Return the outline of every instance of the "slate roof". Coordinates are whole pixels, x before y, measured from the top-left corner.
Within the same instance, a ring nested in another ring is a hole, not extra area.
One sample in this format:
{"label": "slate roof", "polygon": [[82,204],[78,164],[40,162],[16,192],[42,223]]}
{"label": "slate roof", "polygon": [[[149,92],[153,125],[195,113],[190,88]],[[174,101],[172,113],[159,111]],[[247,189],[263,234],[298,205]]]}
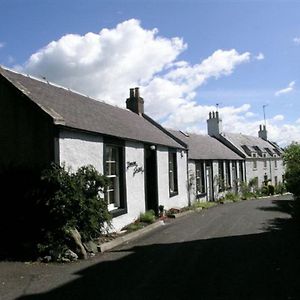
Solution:
{"label": "slate roof", "polygon": [[0,66],[0,74],[5,78],[49,115],[53,118],[54,124],[66,126],[72,128],[108,135],[136,141],[140,141],[177,148],[185,148],[162,131],[154,124],[149,122],[145,118],[134,113],[129,110],[120,108],[98,101],[91,99],[88,97],[62,87],[6,69]]}
{"label": "slate roof", "polygon": [[267,154],[267,156],[272,156],[275,154],[279,156],[282,154],[282,150],[275,144],[271,142],[262,139],[258,137],[251,136],[242,134],[230,133],[225,132],[221,135],[230,142],[247,157],[251,157],[251,153],[254,152],[258,154],[261,158],[263,152]]}
{"label": "slate roof", "polygon": [[175,137],[181,140],[188,145],[189,153],[189,159],[214,160],[242,160],[243,158],[231,150],[226,146],[216,139],[208,135],[192,134],[188,133],[186,134],[180,131],[168,129]]}

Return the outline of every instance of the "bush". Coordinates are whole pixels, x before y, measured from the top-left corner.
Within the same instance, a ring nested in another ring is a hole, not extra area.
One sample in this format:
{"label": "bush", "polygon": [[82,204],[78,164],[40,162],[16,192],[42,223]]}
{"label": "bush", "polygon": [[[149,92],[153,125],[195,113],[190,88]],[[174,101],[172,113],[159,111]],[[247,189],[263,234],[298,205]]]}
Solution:
{"label": "bush", "polygon": [[40,187],[37,193],[44,220],[42,227],[43,238],[39,245],[40,252],[50,253],[54,256],[64,250],[70,242],[69,233],[70,229],[76,228],[81,235],[83,241],[87,241],[98,236],[106,223],[110,223],[111,217],[107,209],[107,203],[100,195],[104,190],[107,183],[107,179],[96,171],[94,167],[90,166],[85,166],[78,169],[76,173],[72,173],[64,168],[53,164],[51,168],[44,171],[43,173]]}
{"label": "bush", "polygon": [[147,223],[153,223],[155,220],[155,214],[154,210],[151,210],[147,211],[145,213],[141,213],[140,216],[139,220],[142,222]]}
{"label": "bush", "polygon": [[195,209],[199,208],[206,209],[213,207],[217,205],[217,203],[213,202],[194,202],[193,204],[193,208]]}
{"label": "bush", "polygon": [[275,187],[275,194],[282,194],[286,192],[286,188],[284,183],[279,182]]}
{"label": "bush", "polygon": [[226,200],[229,201],[234,201],[232,202],[238,201],[239,197],[238,199],[238,195],[232,192],[228,192],[225,196],[225,202]]}
{"label": "bush", "polygon": [[262,196],[268,196],[269,195],[269,191],[268,186],[264,186],[260,189],[262,190],[260,191]]}

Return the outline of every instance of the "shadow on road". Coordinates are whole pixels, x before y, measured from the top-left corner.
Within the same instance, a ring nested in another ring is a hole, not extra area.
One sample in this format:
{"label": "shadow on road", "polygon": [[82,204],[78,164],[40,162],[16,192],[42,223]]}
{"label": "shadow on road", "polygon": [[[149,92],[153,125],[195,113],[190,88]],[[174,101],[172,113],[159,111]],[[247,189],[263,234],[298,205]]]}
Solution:
{"label": "shadow on road", "polygon": [[169,244],[157,244],[137,247],[126,250],[129,254],[116,261],[106,261],[80,271],[79,278],[46,293],[26,296],[18,299],[28,300],[36,299],[166,299],[299,299],[300,287],[299,234],[291,224],[289,220],[281,221],[276,228],[271,224],[270,231],[264,233],[193,241]]}

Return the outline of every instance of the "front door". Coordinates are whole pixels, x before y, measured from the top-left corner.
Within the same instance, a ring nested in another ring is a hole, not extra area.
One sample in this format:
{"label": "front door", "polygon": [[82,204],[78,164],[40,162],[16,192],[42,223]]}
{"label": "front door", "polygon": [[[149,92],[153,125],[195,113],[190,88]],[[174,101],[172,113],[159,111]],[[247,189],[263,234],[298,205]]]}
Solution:
{"label": "front door", "polygon": [[157,173],[157,159],[156,148],[153,146],[146,145],[148,146],[145,146],[145,192],[146,206],[146,210],[154,210],[157,215],[158,213],[158,194]]}
{"label": "front door", "polygon": [[212,169],[210,165],[208,166],[206,166],[206,177],[207,193],[207,199],[208,201],[212,201],[214,200],[213,193],[213,186],[212,173]]}

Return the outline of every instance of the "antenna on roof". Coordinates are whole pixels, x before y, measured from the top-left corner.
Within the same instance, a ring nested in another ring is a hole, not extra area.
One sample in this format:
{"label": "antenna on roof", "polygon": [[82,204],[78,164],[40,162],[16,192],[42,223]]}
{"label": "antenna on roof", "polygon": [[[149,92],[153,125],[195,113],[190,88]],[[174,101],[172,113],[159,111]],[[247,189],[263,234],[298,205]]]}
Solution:
{"label": "antenna on roof", "polygon": [[216,103],[216,110],[218,113],[219,105],[223,103]]}
{"label": "antenna on roof", "polygon": [[49,84],[49,82],[45,76],[41,76],[41,78]]}
{"label": "antenna on roof", "polygon": [[264,104],[263,107],[264,123],[265,127],[266,125],[266,118],[265,109],[268,105],[269,104]]}

